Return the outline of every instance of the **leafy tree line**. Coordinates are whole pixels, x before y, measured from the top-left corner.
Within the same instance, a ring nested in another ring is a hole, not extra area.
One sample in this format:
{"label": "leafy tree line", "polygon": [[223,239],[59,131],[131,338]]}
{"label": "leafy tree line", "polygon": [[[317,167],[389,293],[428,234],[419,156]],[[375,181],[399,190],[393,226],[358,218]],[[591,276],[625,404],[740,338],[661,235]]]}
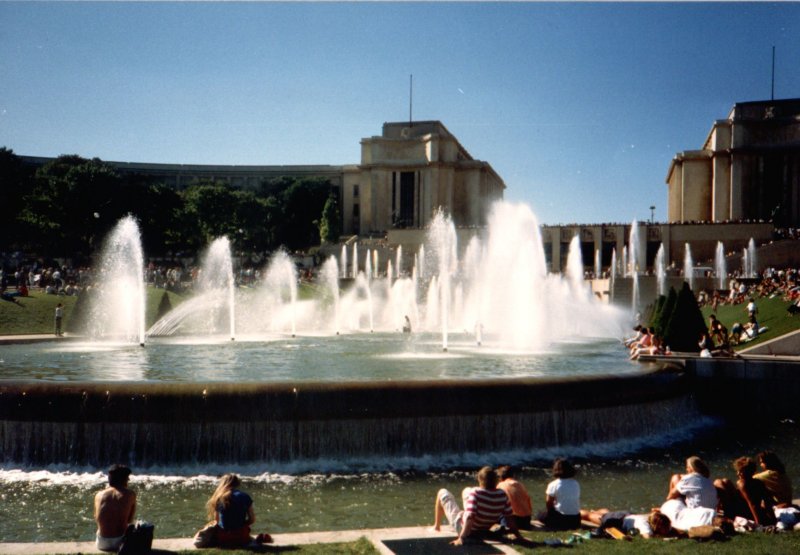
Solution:
{"label": "leafy tree line", "polygon": [[250,253],[268,252],[280,247],[292,250],[303,249],[319,244],[320,240],[337,241],[340,230],[338,202],[328,179],[283,177],[262,182],[258,189],[242,189],[217,181],[199,181],[180,191],[139,176],[118,174],[114,167],[96,158],[86,159],[76,155],[63,155],[34,170],[27,167],[10,149],[0,147],[0,178],[3,200],[0,205],[0,251],[21,251],[47,257],[74,257],[89,256],[99,248],[99,243],[121,217],[131,213],[140,223],[144,250],[150,257],[172,253],[195,253],[216,237],[227,235],[233,243],[235,250]]}

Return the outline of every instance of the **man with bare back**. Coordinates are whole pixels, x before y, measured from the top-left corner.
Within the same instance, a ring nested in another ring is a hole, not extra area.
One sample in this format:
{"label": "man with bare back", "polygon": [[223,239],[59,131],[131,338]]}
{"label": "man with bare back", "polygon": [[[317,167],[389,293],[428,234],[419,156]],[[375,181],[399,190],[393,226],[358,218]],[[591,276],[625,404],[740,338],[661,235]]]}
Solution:
{"label": "man with bare back", "polygon": [[116,552],[121,544],[128,526],[134,519],[136,508],[136,493],[127,488],[129,477],[132,471],[127,466],[115,464],[108,469],[108,480],[109,486],[96,494],[94,504],[94,517],[97,524],[96,546],[99,550]]}

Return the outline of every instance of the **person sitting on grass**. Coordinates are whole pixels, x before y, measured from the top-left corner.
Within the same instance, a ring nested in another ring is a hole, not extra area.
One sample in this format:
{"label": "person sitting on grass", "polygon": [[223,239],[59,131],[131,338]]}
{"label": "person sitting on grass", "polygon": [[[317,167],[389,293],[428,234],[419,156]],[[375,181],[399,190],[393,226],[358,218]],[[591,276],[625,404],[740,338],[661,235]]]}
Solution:
{"label": "person sitting on grass", "polygon": [[499,479],[498,488],[503,490],[506,494],[510,502],[513,514],[509,520],[514,520],[518,529],[531,530],[532,503],[529,495],[524,485],[515,479],[515,473],[513,468],[505,464],[497,469],[498,481]]}
{"label": "person sitting on grass", "polygon": [[783,464],[774,452],[768,450],[758,453],[758,462],[763,471],[753,475],[754,479],[762,481],[770,494],[777,508],[785,508],[792,505],[792,484]]}
{"label": "person sitting on grass", "polygon": [[[239,477],[234,474],[227,474],[222,476],[215,491],[206,504],[208,517],[216,522],[214,546],[227,548],[244,547],[250,544],[253,540],[250,535],[251,526],[255,521],[255,517],[252,498],[246,493],[238,489],[241,484]],[[267,534],[259,534],[255,539],[256,543],[270,543],[273,539]]]}
{"label": "person sitting on grass", "polygon": [[[709,478],[710,474],[708,466],[698,456],[691,456],[686,461],[686,474],[676,474],[671,477],[667,500],[678,499],[683,500],[688,508],[703,507],[716,510],[718,502],[718,495],[713,483]],[[674,527],[674,519],[672,519]]]}
{"label": "person sitting on grass", "polygon": [[96,540],[96,546],[98,550],[116,552],[122,544],[128,525],[133,522],[136,511],[136,493],[127,487],[132,469],[124,465],[114,464],[108,469],[108,487],[97,493],[94,500],[94,518],[97,525]]}
{"label": "person sitting on grass", "polygon": [[575,479],[576,469],[568,459],[558,458],[553,463],[552,474],[555,479],[549,483],[546,489],[546,512],[540,513],[538,519],[548,528],[556,530],[567,530],[580,528],[581,523],[580,516],[580,485]]}
{"label": "person sitting on grass", "polygon": [[523,539],[516,526],[516,522],[510,518],[513,514],[509,500],[505,492],[497,487],[498,479],[496,472],[490,467],[484,466],[477,474],[478,487],[469,487],[464,489],[462,493],[464,509],[460,508],[454,495],[446,489],[440,489],[436,497],[434,512],[434,530],[441,531],[442,516],[446,517],[449,523],[456,531],[458,537],[450,543],[454,545],[463,545],[466,540],[480,535],[488,531],[505,517],[510,531],[518,541]]}
{"label": "person sitting on grass", "polygon": [[759,525],[770,525],[776,523],[772,507],[774,503],[768,490],[763,482],[754,478],[756,467],[755,463],[750,457],[740,457],[733,462],[733,466],[737,474],[737,480],[735,485],[726,478],[714,480],[714,484],[720,494],[720,505],[723,512],[729,518],[741,517],[753,521]]}
{"label": "person sitting on grass", "polygon": [[626,511],[611,511],[606,508],[591,510],[580,510],[581,519],[597,525],[602,529],[611,528],[616,528],[624,533],[629,534],[635,530],[645,539],[656,537],[668,537],[674,534],[670,519],[657,508],[653,509],[650,514],[632,514]]}

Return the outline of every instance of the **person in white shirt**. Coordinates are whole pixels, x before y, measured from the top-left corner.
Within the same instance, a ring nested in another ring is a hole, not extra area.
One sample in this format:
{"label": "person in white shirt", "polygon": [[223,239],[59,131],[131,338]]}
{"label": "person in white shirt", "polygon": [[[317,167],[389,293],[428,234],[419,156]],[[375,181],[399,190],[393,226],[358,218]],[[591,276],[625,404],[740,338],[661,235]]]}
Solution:
{"label": "person in white shirt", "polygon": [[667,500],[679,499],[683,501],[688,508],[704,507],[713,510],[717,510],[718,498],[716,489],[710,478],[710,472],[708,466],[698,456],[691,456],[686,461],[686,474],[674,474],[671,479]]}

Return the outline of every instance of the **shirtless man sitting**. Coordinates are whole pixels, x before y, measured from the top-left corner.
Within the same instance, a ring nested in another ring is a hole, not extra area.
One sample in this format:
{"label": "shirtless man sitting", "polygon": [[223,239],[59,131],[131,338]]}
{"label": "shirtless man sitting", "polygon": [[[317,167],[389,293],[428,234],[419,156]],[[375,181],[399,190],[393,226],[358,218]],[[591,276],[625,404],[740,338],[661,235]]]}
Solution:
{"label": "shirtless man sitting", "polygon": [[115,464],[109,468],[108,473],[109,486],[96,494],[94,502],[94,517],[97,524],[96,545],[98,550],[116,552],[121,544],[128,525],[133,522],[136,509],[136,493],[127,488],[129,477],[132,471],[127,466]]}

